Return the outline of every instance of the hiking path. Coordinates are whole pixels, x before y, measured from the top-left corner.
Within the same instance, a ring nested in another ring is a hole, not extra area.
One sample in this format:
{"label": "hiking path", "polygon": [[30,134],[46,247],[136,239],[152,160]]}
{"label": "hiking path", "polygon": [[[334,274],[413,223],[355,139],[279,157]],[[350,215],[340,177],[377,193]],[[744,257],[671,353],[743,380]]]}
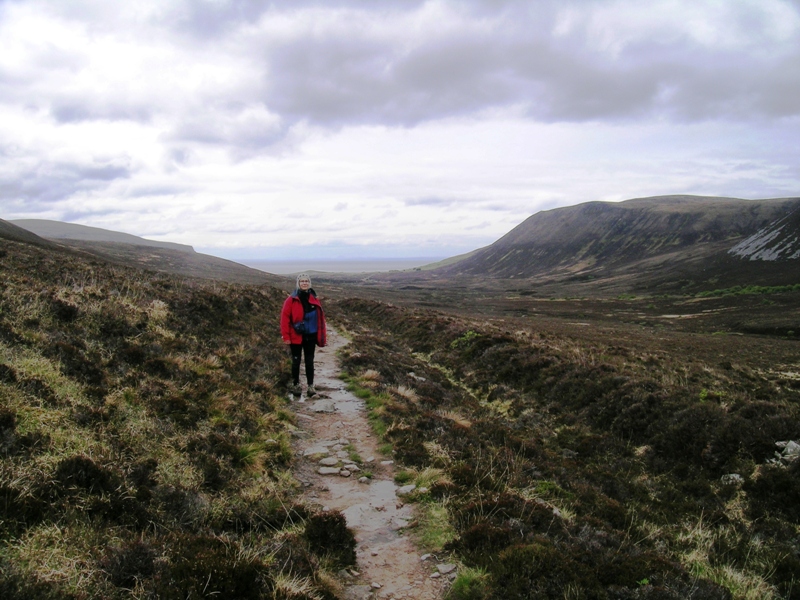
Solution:
{"label": "hiking path", "polygon": [[[291,405],[296,415],[300,431],[294,448],[298,456],[295,477],[302,483],[304,499],[327,510],[341,510],[356,540],[357,566],[339,573],[347,600],[392,599],[436,600],[442,597],[455,573],[452,565],[444,564],[434,556],[422,553],[405,530],[414,526],[413,505],[405,504],[397,494],[398,488],[394,481],[395,468],[391,460],[378,452],[379,441],[368,422],[365,403],[347,390],[343,381],[338,378],[339,370],[336,352],[349,341],[329,326],[327,347],[317,349],[315,356],[315,386],[318,393],[315,397],[293,396]],[[361,462],[352,460],[356,453]]]}

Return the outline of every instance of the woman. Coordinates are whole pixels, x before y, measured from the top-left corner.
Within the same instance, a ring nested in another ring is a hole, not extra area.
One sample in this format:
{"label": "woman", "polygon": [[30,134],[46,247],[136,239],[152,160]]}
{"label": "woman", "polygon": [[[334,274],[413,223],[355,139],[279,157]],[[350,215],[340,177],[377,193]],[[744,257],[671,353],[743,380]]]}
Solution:
{"label": "woman", "polygon": [[301,354],[304,355],[308,398],[317,394],[314,385],[314,358],[315,346],[325,347],[326,343],[326,324],[322,307],[316,296],[315,292],[311,287],[310,277],[306,273],[302,273],[297,276],[295,291],[286,300],[281,311],[281,332],[284,343],[290,346],[292,362],[292,374],[293,384],[291,390],[292,394],[299,395],[302,390],[299,379],[300,375]]}

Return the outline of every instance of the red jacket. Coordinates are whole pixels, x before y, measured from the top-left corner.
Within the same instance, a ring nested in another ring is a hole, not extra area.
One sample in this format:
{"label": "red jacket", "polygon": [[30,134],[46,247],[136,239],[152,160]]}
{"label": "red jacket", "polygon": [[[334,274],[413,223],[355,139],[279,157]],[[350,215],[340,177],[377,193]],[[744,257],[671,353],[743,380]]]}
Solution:
{"label": "red jacket", "polygon": [[[304,317],[304,311],[302,303],[296,291],[288,297],[284,303],[281,313],[280,321],[281,333],[283,340],[292,344],[301,344],[303,340],[302,334],[296,332],[291,324],[295,323],[302,322]],[[309,303],[317,309],[317,337],[316,342],[317,346],[323,347],[327,344],[326,323],[324,313],[321,305],[314,293],[310,291],[309,296]]]}

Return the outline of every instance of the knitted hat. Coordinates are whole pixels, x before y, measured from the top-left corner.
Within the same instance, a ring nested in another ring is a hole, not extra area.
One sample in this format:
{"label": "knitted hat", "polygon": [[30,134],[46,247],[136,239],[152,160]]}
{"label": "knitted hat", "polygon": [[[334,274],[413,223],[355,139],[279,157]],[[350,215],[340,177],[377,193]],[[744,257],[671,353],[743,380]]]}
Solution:
{"label": "knitted hat", "polygon": [[310,284],[311,280],[311,279],[309,275],[305,273],[301,273],[297,275],[296,284],[299,289],[300,280],[303,279],[307,279]]}

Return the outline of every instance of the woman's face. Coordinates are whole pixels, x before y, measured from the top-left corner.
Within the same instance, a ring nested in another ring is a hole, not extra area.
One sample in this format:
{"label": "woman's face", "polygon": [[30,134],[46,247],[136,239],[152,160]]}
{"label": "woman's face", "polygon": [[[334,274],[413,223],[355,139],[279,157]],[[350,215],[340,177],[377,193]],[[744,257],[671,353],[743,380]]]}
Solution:
{"label": "woman's face", "polygon": [[298,280],[298,282],[299,288],[304,291],[308,290],[310,287],[311,283],[309,279],[307,278],[302,278]]}

